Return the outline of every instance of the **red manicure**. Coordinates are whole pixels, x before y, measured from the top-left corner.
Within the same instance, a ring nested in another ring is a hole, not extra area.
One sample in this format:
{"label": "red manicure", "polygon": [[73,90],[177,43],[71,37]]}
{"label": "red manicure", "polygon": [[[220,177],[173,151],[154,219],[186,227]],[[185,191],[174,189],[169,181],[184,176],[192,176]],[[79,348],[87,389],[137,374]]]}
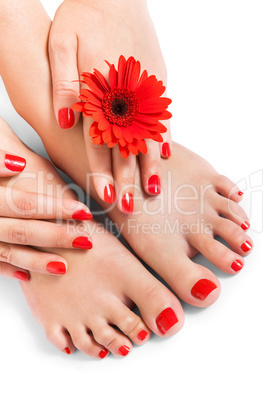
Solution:
{"label": "red manicure", "polygon": [[27,273],[21,271],[17,271],[13,274],[15,275],[13,276],[19,280],[24,281],[28,281],[29,279],[29,277]]}
{"label": "red manicure", "polygon": [[164,144],[163,142],[162,149],[162,155],[165,157],[169,157],[171,156],[171,152],[169,143],[165,142]]}
{"label": "red manicure", "polygon": [[148,336],[148,333],[144,330],[143,330],[139,332],[137,336],[138,339],[142,341]]}
{"label": "red manicure", "polygon": [[247,252],[250,250],[251,250],[252,246],[252,245],[249,241],[245,241],[241,246],[242,251]]}
{"label": "red manicure", "polygon": [[123,196],[122,201],[122,209],[124,213],[131,214],[133,213],[133,195],[131,193],[127,193]]}
{"label": "red manicure", "polygon": [[172,308],[167,308],[161,312],[156,319],[156,324],[159,330],[162,334],[164,334],[173,326],[178,322],[178,319],[175,314]]}
{"label": "red manicure", "polygon": [[241,228],[246,231],[248,228],[249,230],[250,225],[251,224],[247,221],[245,221],[241,224]]}
{"label": "red manicure", "polygon": [[82,210],[78,210],[73,213],[72,218],[78,220],[90,220],[94,217],[93,216],[89,211]]}
{"label": "red manicure", "polygon": [[151,193],[156,195],[161,193],[161,186],[160,179],[158,175],[154,175],[150,177],[148,181],[148,191]]}
{"label": "red manicure", "polygon": [[115,201],[115,191],[113,185],[109,184],[110,185],[106,185],[104,189],[104,200],[106,203],[113,204]]}
{"label": "red manicure", "polygon": [[205,279],[201,279],[192,287],[191,292],[192,296],[193,296],[202,300],[205,300],[208,295],[215,289],[218,287],[215,284],[209,280]]}
{"label": "red manicure", "polygon": [[92,249],[93,246],[91,240],[89,238],[85,237],[78,237],[73,241],[72,245],[73,247],[81,249]]}
{"label": "red manicure", "polygon": [[236,260],[232,263],[231,267],[234,271],[238,272],[239,271],[243,268],[243,263],[241,261],[237,260]]}
{"label": "red manicure", "polygon": [[5,164],[6,168],[12,171],[17,172],[22,172],[24,169],[26,165],[26,160],[23,158],[16,156],[8,154],[6,154],[5,157]]}
{"label": "red manicure", "polygon": [[105,348],[104,348],[100,351],[99,356],[101,359],[105,358],[108,354],[108,350]]}
{"label": "red manicure", "polygon": [[58,118],[59,124],[62,129],[67,129],[71,128],[74,124],[75,119],[73,110],[69,108],[63,108],[59,110],[58,114]]}
{"label": "red manicure", "polygon": [[238,191],[238,195],[241,196],[243,196],[243,192],[242,191]]}
{"label": "red manicure", "polygon": [[66,354],[70,355],[71,353],[71,351],[70,350],[67,346],[64,350]]}
{"label": "red manicure", "polygon": [[56,261],[51,261],[53,262],[48,263],[46,268],[49,273],[54,274],[62,275],[66,273],[66,267],[64,263]]}
{"label": "red manicure", "polygon": [[130,348],[125,345],[124,345],[120,347],[118,351],[119,354],[123,356],[125,356],[129,353],[130,349]]}

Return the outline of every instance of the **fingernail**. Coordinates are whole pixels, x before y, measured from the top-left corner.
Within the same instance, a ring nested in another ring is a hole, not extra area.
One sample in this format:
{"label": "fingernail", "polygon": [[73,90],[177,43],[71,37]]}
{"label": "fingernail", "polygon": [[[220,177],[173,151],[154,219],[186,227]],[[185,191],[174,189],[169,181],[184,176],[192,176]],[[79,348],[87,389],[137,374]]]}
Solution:
{"label": "fingernail", "polygon": [[82,210],[78,210],[73,213],[72,218],[78,220],[90,220],[94,217],[93,216],[89,211]]}
{"label": "fingernail", "polygon": [[108,185],[106,185],[104,189],[104,200],[106,203],[113,204],[115,201],[115,193],[114,186],[110,184]]}
{"label": "fingernail", "polygon": [[70,108],[63,108],[58,111],[58,118],[59,124],[62,129],[67,129],[71,128],[74,124],[75,119],[73,110]]}
{"label": "fingernail", "polygon": [[122,201],[122,209],[124,213],[132,214],[133,212],[133,195],[131,193],[127,193],[123,196]]}
{"label": "fingernail", "polygon": [[66,267],[64,263],[56,261],[51,261],[53,262],[48,263],[46,268],[49,273],[53,274],[64,275],[66,272]]}
{"label": "fingernail", "polygon": [[250,225],[251,224],[247,221],[245,221],[241,224],[241,228],[246,231],[247,230],[249,229]]}
{"label": "fingernail", "polygon": [[241,246],[242,251],[247,252],[250,250],[251,250],[252,246],[252,245],[249,241],[245,241]]}
{"label": "fingernail", "polygon": [[144,330],[143,330],[139,332],[137,336],[138,339],[142,341],[148,336],[148,333]]}
{"label": "fingernail", "polygon": [[238,195],[241,196],[243,196],[243,192],[242,191],[238,191]]}
{"label": "fingernail", "polygon": [[64,350],[66,354],[70,355],[71,353],[71,351],[70,350],[67,346]]}
{"label": "fingernail", "polygon": [[193,296],[202,300],[205,300],[210,293],[215,289],[218,287],[215,284],[209,280],[205,279],[201,279],[192,287],[191,292],[192,296]]}
{"label": "fingernail", "polygon": [[234,271],[238,272],[239,271],[243,268],[243,263],[241,261],[237,260],[236,260],[232,263],[231,267]]}
{"label": "fingernail", "polygon": [[129,353],[130,349],[130,348],[125,345],[124,345],[120,347],[118,351],[119,354],[123,356],[125,356]]}
{"label": "fingernail", "polygon": [[172,308],[167,308],[161,312],[156,319],[156,324],[159,330],[162,334],[164,334],[173,326],[178,322],[178,319],[174,312]]}
{"label": "fingernail", "polygon": [[101,350],[99,354],[99,356],[101,359],[105,358],[108,354],[108,350],[105,348]]}
{"label": "fingernail", "polygon": [[92,249],[93,246],[91,240],[89,238],[85,237],[78,237],[73,241],[72,245],[74,248],[85,249]]}
{"label": "fingernail", "polygon": [[28,281],[29,279],[29,277],[27,273],[21,271],[17,271],[14,273],[14,277],[19,280],[24,281]]}
{"label": "fingernail", "polygon": [[169,143],[165,142],[164,144],[163,142],[162,149],[162,155],[165,157],[169,157],[171,156],[171,152]]}
{"label": "fingernail", "polygon": [[150,177],[148,181],[148,191],[151,193],[156,195],[161,193],[161,186],[160,179],[158,175],[154,175]]}
{"label": "fingernail", "polygon": [[12,171],[17,172],[22,172],[24,169],[26,165],[26,160],[23,158],[16,156],[8,154],[6,154],[5,157],[5,164],[6,168]]}

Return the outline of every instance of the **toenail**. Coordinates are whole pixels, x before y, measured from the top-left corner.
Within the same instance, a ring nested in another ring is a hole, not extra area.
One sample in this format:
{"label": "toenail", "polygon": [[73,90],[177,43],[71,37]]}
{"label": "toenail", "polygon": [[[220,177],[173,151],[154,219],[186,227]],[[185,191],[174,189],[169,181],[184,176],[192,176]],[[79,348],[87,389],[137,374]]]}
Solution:
{"label": "toenail", "polygon": [[234,271],[238,272],[239,271],[243,268],[243,264],[240,260],[236,260],[232,263],[231,267]]}
{"label": "toenail", "polygon": [[105,348],[104,348],[100,351],[99,356],[101,359],[105,358],[108,354],[108,350]]}
{"label": "toenail", "polygon": [[164,157],[169,157],[171,156],[171,152],[169,143],[165,142],[164,144],[163,142],[162,149],[162,153]]}
{"label": "toenail", "polygon": [[241,228],[246,231],[247,230],[249,229],[250,225],[251,224],[247,221],[245,221],[241,224]]}
{"label": "toenail", "polygon": [[156,324],[159,330],[162,334],[164,334],[173,326],[178,322],[178,319],[174,312],[172,308],[167,308],[161,312],[156,319]]}
{"label": "toenail", "polygon": [[68,129],[72,127],[73,126],[75,121],[74,117],[74,113],[72,109],[68,108],[63,108],[58,111],[58,119],[60,127],[64,129]]}
{"label": "toenail", "polygon": [[144,330],[143,330],[139,332],[137,336],[138,339],[142,341],[148,336],[148,333]]}
{"label": "toenail", "polygon": [[128,354],[130,350],[130,348],[125,345],[124,345],[119,348],[118,353],[123,356],[129,355]]}
{"label": "toenail", "polygon": [[86,237],[78,237],[73,241],[72,245],[74,248],[85,249],[91,249],[93,247],[92,243],[90,239]]}
{"label": "toenail", "polygon": [[71,353],[71,351],[70,350],[67,346],[64,350],[66,354],[70,355]]}
{"label": "toenail", "polygon": [[158,175],[154,175],[150,177],[148,181],[148,191],[152,194],[156,195],[161,193],[161,184],[160,179]]}
{"label": "toenail", "polygon": [[252,246],[252,245],[249,241],[245,241],[241,246],[242,251],[247,252],[250,250],[251,250]]}
{"label": "toenail", "polygon": [[72,218],[76,220],[82,220],[82,221],[86,220],[90,220],[94,217],[93,216],[89,211],[82,210],[78,210],[73,213]]}
{"label": "toenail", "polygon": [[122,206],[122,210],[124,213],[131,214],[133,213],[133,195],[130,193],[126,193],[123,197],[121,202]]}
{"label": "toenail", "polygon": [[62,275],[66,273],[66,267],[64,263],[56,261],[51,261],[53,262],[48,263],[46,268],[49,273],[54,274]]}
{"label": "toenail", "polygon": [[238,191],[238,195],[241,196],[243,196],[243,192],[242,191]]}
{"label": "toenail", "polygon": [[25,282],[29,280],[29,277],[27,273],[21,271],[17,271],[13,274],[16,279],[23,281],[25,281]]}
{"label": "toenail", "polygon": [[205,279],[201,279],[192,287],[191,292],[191,293],[193,296],[202,300],[205,300],[210,293],[218,287],[215,284],[209,280]]}

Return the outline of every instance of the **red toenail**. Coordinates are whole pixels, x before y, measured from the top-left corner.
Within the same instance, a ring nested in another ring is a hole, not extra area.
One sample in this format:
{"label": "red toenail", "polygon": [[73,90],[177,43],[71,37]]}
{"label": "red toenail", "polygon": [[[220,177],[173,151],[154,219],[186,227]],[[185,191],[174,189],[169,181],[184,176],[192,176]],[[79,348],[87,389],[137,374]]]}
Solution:
{"label": "red toenail", "polygon": [[72,218],[76,220],[90,220],[94,217],[93,216],[89,211],[82,210],[78,210],[73,213]]}
{"label": "red toenail", "polygon": [[163,157],[169,157],[171,156],[171,152],[169,143],[165,142],[166,143],[163,143],[162,147],[162,151]]}
{"label": "red toenail", "polygon": [[106,185],[104,189],[104,200],[106,203],[113,204],[115,201],[115,191],[113,185],[109,184],[110,185]]}
{"label": "red toenail", "polygon": [[130,193],[126,193],[123,197],[121,203],[122,201],[122,209],[124,213],[131,214],[133,213],[133,195]]}
{"label": "red toenail", "polygon": [[28,281],[29,279],[29,275],[26,273],[21,271],[17,271],[13,274],[16,279],[23,281]]}
{"label": "red toenail", "polygon": [[178,322],[178,319],[175,314],[172,308],[167,308],[161,312],[156,319],[156,324],[159,330],[162,334],[164,334],[173,326]]}
{"label": "red toenail", "polygon": [[239,196],[242,196],[243,194],[242,190],[241,192],[240,190],[238,193]]}
{"label": "red toenail", "polygon": [[241,228],[246,231],[248,228],[249,230],[250,225],[251,224],[247,221],[245,221],[241,224]]}
{"label": "red toenail", "polygon": [[139,332],[137,336],[138,339],[142,341],[147,337],[148,333],[144,330],[143,330]]}
{"label": "red toenail", "polygon": [[252,245],[249,241],[245,241],[241,246],[242,251],[247,252],[250,250],[251,250],[252,246]]}
{"label": "red toenail", "polygon": [[160,179],[158,175],[154,175],[150,177],[148,181],[148,191],[152,194],[156,195],[161,193],[161,184]]}
{"label": "red toenail", "polygon": [[71,351],[70,350],[67,346],[64,350],[66,354],[70,355],[71,353]]}
{"label": "red toenail", "polygon": [[118,351],[119,354],[123,356],[125,356],[129,353],[130,349],[130,348],[125,345],[124,345],[120,347]]}
{"label": "red toenail", "polygon": [[241,261],[237,260],[236,260],[232,263],[231,267],[234,271],[238,272],[239,271],[243,268],[243,263]]}
{"label": "red toenail", "polygon": [[74,114],[73,110],[69,108],[63,108],[58,111],[58,119],[60,127],[64,129],[68,129],[72,127],[73,126],[75,121]]}
{"label": "red toenail", "polygon": [[208,295],[215,289],[218,287],[214,284],[214,283],[209,280],[205,279],[201,279],[192,287],[191,292],[191,293],[193,296],[202,300],[205,300]]}
{"label": "red toenail", "polygon": [[105,358],[108,354],[108,350],[105,348],[101,350],[99,354],[99,356],[101,359]]}
{"label": "red toenail", "polygon": [[90,239],[86,237],[78,237],[73,241],[72,245],[74,248],[85,249],[91,249],[93,247],[92,243]]}

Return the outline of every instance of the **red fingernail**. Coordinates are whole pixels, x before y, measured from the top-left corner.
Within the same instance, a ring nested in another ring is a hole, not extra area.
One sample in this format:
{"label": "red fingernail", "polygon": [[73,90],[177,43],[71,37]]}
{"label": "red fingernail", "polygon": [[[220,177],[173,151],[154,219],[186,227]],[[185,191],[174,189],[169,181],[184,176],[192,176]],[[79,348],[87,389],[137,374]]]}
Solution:
{"label": "red fingernail", "polygon": [[171,156],[171,152],[169,143],[165,142],[164,144],[163,142],[162,149],[162,155],[165,157],[169,157]]}
{"label": "red fingernail", "polygon": [[26,160],[23,158],[16,156],[8,154],[6,154],[5,157],[5,164],[6,168],[12,171],[17,172],[22,172],[24,169],[26,165]]}
{"label": "red fingernail", "polygon": [[178,322],[178,319],[175,314],[172,308],[167,308],[161,312],[156,319],[156,324],[159,330],[162,334],[164,334],[173,326]]}
{"label": "red fingernail", "polygon": [[106,185],[104,189],[104,200],[106,203],[113,204],[115,201],[115,191],[113,185],[109,184],[110,185]]}
{"label": "red fingernail", "polygon": [[72,218],[78,220],[90,220],[94,217],[93,216],[89,211],[82,210],[78,210],[73,213]]}
{"label": "red fingernail", "polygon": [[130,349],[130,348],[124,345],[120,347],[118,351],[118,352],[120,355],[125,356],[129,353]]}
{"label": "red fingernail", "polygon": [[133,195],[131,193],[127,193],[123,196],[122,201],[122,209],[124,213],[132,214],[133,212]]}
{"label": "red fingernail", "polygon": [[51,261],[53,262],[48,263],[46,268],[49,273],[54,274],[62,275],[66,273],[66,267],[64,263],[56,261]]}
{"label": "red fingernail", "polygon": [[138,339],[142,341],[148,336],[148,333],[144,330],[143,330],[139,332],[137,336]]}
{"label": "red fingernail", "polygon": [[236,260],[232,263],[231,267],[234,271],[238,272],[239,271],[243,268],[243,264],[240,260]]}
{"label": "red fingernail", "polygon": [[241,196],[243,196],[243,192],[242,191],[238,191],[238,195]]}
{"label": "red fingernail", "polygon": [[69,108],[63,108],[59,110],[58,114],[58,118],[59,124],[62,129],[67,129],[71,128],[74,124],[75,119],[73,110]]}
{"label": "red fingernail", "polygon": [[101,359],[105,358],[108,354],[108,350],[105,348],[101,350],[99,354],[99,356]]}
{"label": "red fingernail", "polygon": [[247,252],[250,250],[251,250],[252,246],[252,245],[249,241],[245,241],[241,246],[242,251]]}
{"label": "red fingernail", "polygon": [[92,249],[93,246],[91,240],[89,238],[85,237],[78,237],[73,241],[72,245],[73,247],[81,249]]}
{"label": "red fingernail", "polygon": [[250,225],[251,224],[247,221],[245,221],[241,224],[241,228],[244,230],[245,230],[249,229]]}
{"label": "red fingernail", "polygon": [[156,195],[161,193],[161,186],[160,179],[158,175],[154,175],[150,177],[148,181],[148,191],[151,193]]}
{"label": "red fingernail", "polygon": [[28,281],[29,279],[29,277],[27,273],[21,271],[17,271],[13,274],[15,275],[13,276],[19,280],[24,281]]}
{"label": "red fingernail", "polygon": [[67,346],[64,350],[66,354],[70,355],[71,353],[71,351],[70,350]]}
{"label": "red fingernail", "polygon": [[191,293],[193,296],[202,300],[205,300],[208,295],[215,289],[218,287],[214,284],[214,283],[209,280],[205,279],[201,279],[192,287],[191,292]]}

